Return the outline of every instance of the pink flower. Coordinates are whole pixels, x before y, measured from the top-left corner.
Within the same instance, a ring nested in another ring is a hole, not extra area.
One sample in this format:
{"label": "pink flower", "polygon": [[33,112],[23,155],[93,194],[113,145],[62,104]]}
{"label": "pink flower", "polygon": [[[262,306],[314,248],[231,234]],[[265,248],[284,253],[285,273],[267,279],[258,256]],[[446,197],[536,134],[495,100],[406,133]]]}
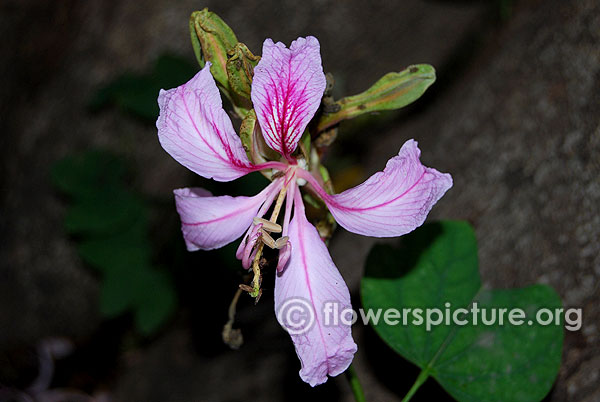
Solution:
{"label": "pink flower", "polygon": [[[189,251],[220,248],[244,235],[236,256],[248,270],[256,261],[264,244],[280,250],[275,287],[275,311],[287,300],[298,298],[307,301],[315,314],[313,325],[300,334],[290,332],[301,364],[300,377],[313,386],[326,382],[327,375],[336,376],[347,369],[357,349],[349,325],[326,326],[323,307],[326,302],[337,302],[341,311],[351,305],[349,291],[314,226],[307,220],[300,191],[301,184],[308,183],[323,200],[339,224],[350,231],[367,236],[392,237],[406,234],[422,224],[431,208],[452,185],[451,176],[423,166],[419,160],[420,152],[414,139],[407,141],[396,156],[389,160],[384,170],[375,174],[359,186],[331,196],[320,186],[321,179],[306,171],[304,160],[294,154],[301,136],[320,105],[326,84],[321,62],[319,42],[313,37],[295,39],[289,48],[268,38],[264,43],[262,57],[255,69],[251,97],[266,144],[282,156],[280,160],[256,164],[250,162],[227,114],[223,109],[219,92],[207,65],[185,85],[159,93],[160,115],[157,122],[159,139],[164,149],[180,163],[201,176],[219,181],[230,181],[254,171],[267,170],[279,172],[264,190],[252,197],[214,196],[199,187],[174,190],[177,210],[181,217],[183,234]],[[285,197],[285,210],[281,227],[276,222]],[[269,221],[262,218],[274,203],[275,212]],[[281,231],[281,237],[275,241],[270,235]]]}

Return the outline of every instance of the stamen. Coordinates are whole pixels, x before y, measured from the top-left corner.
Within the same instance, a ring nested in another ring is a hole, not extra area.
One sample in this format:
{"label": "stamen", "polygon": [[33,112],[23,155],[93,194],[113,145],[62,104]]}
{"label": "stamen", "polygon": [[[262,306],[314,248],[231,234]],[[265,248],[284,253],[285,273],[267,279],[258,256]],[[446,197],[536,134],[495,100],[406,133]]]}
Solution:
{"label": "stamen", "polygon": [[[252,291],[249,291],[250,296],[255,298],[255,303],[257,303],[262,293],[261,286],[262,279],[261,272],[261,259],[262,253],[265,243],[265,239],[273,241],[272,242],[273,247],[276,243],[267,232],[261,229],[261,237],[262,241],[258,242],[255,251],[252,267],[254,276],[251,283],[252,287]],[[287,190],[287,186],[283,184],[277,198],[270,220],[271,223],[275,223],[282,206]],[[243,290],[248,290],[245,286]]]}
{"label": "stamen", "polygon": [[274,248],[279,249],[279,250],[286,246],[287,245],[289,240],[289,236],[282,236],[275,241]]}
{"label": "stamen", "polygon": [[[286,208],[284,217],[283,226],[282,237],[288,237],[289,225],[291,217],[291,214],[294,202],[294,196],[296,191],[299,191],[296,186],[292,184],[287,194],[286,203]],[[276,270],[281,273],[286,266],[288,262],[291,255],[291,249],[292,245],[288,240],[283,247],[279,252],[279,257],[278,262]]]}
{"label": "stamen", "polygon": [[261,238],[264,244],[271,248],[271,249],[275,249],[276,247],[276,241],[263,229],[261,229]]}
{"label": "stamen", "polygon": [[[276,186],[281,183],[282,179],[278,179],[273,181],[269,187],[266,198],[264,202],[258,212],[256,216],[263,216],[271,206],[279,190],[280,189]],[[255,229],[256,225],[251,225],[248,229],[238,248],[236,252],[236,258],[241,260],[243,257],[244,250],[249,240],[249,236],[251,232]],[[248,269],[249,267],[249,263],[245,268]],[[254,247],[254,244],[251,246]]]}
{"label": "stamen", "polygon": [[281,233],[282,231],[282,227],[278,224],[265,219],[260,217],[254,217],[253,220],[254,224],[257,225],[262,224],[262,230],[267,232],[276,233]]}

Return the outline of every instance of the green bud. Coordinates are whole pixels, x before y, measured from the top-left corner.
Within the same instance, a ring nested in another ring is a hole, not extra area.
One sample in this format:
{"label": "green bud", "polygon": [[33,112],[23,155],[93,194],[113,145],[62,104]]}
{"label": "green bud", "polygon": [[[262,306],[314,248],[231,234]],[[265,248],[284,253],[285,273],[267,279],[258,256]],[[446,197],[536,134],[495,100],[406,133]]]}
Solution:
{"label": "green bud", "polygon": [[304,193],[302,197],[305,203],[316,209],[320,209],[323,208],[323,204],[319,199],[312,195],[308,193]]}
{"label": "green bud", "polygon": [[[257,118],[254,109],[250,109],[243,119],[240,128],[240,139],[249,159],[252,163],[257,164],[272,160],[277,160],[281,157],[277,152],[268,147],[260,131],[259,125],[257,123]],[[265,177],[271,179],[271,175],[269,172],[261,171]]]}
{"label": "green bud", "polygon": [[327,193],[330,194],[334,194],[334,190],[330,175],[326,167],[322,165],[319,165],[319,172],[323,180],[323,186]]}
{"label": "green bud", "polygon": [[255,163],[258,161],[254,161],[252,153],[253,149],[253,143],[254,133],[256,129],[256,120],[257,118],[254,109],[250,110],[242,121],[239,135],[243,146],[249,159]]}
{"label": "green bud", "polygon": [[214,78],[225,91],[229,91],[229,87],[226,67],[228,52],[232,50],[238,42],[234,33],[228,25],[216,14],[206,8],[201,11],[197,11],[193,12],[190,18],[190,30],[192,43],[196,56],[201,67],[208,61],[212,62],[211,71]]}
{"label": "green bud", "polygon": [[385,75],[366,91],[356,95],[344,98],[336,102],[325,105],[323,113],[317,125],[317,132],[321,132],[343,120],[350,119],[366,113],[388,110],[399,109],[417,100],[436,79],[435,70],[432,66],[426,64],[412,65],[399,73],[393,72]]}
{"label": "green bud", "polygon": [[230,88],[238,95],[250,100],[251,86],[254,72],[254,68],[260,59],[260,56],[254,56],[244,43],[237,43],[233,49],[228,54],[228,59],[226,63],[226,67]]}
{"label": "green bud", "polygon": [[311,145],[311,136],[308,130],[305,130],[298,144],[300,151],[304,157],[305,160],[309,166],[310,167]]}

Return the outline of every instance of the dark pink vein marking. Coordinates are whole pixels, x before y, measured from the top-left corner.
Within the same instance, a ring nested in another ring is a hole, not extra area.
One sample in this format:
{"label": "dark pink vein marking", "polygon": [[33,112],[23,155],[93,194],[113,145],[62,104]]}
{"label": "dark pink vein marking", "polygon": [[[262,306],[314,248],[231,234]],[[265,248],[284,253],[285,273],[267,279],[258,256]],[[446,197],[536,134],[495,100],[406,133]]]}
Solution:
{"label": "dark pink vein marking", "polygon": [[365,207],[347,207],[342,205],[334,199],[334,196],[331,196],[325,192],[316,179],[308,172],[302,169],[298,169],[298,175],[312,185],[323,200],[325,200],[332,205],[340,209],[347,211],[364,211],[379,208],[389,204],[403,197],[419,184],[427,172],[425,168],[423,172],[413,185],[401,194],[392,199],[376,205]]}

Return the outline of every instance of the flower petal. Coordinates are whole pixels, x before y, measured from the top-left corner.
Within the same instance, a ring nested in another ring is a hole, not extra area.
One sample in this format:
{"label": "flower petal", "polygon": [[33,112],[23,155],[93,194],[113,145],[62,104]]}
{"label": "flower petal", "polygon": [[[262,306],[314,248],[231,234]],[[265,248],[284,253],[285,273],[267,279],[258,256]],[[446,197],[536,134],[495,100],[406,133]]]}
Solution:
{"label": "flower petal", "polygon": [[248,229],[262,204],[273,192],[279,190],[276,186],[278,182],[273,182],[260,193],[252,197],[213,196],[206,190],[199,188],[186,188],[174,190],[176,204],[176,208],[180,216],[182,224],[182,230],[188,251],[194,251],[199,249],[208,250],[219,248],[237,239]]}
{"label": "flower petal", "polygon": [[389,160],[383,172],[376,173],[360,185],[336,195],[328,195],[311,176],[303,173],[302,178],[308,179],[319,194],[323,198],[336,221],[347,230],[358,234],[377,237],[390,237],[399,236],[410,232],[423,223],[432,207],[452,185],[451,175],[441,173],[434,169],[423,166],[419,159],[420,151],[415,140],[409,140],[402,147],[398,155]]}
{"label": "flower petal", "polygon": [[212,178],[218,181],[231,181],[253,170],[244,150],[240,139],[234,131],[230,118],[223,109],[218,89],[210,72],[210,63],[207,62],[205,67],[188,82],[174,89],[160,91],[158,99],[160,114],[156,124],[161,145],[177,161],[194,172],[206,178]]}
{"label": "flower petal", "polygon": [[[298,356],[301,362],[300,377],[312,386],[327,382],[327,375],[335,376],[345,371],[350,364],[357,349],[352,337],[350,325],[346,325],[339,321],[334,325],[333,317],[326,317],[324,309],[327,302],[336,302],[340,312],[351,307],[348,288],[333,262],[325,245],[314,226],[307,221],[299,191],[296,191],[295,212],[289,228],[289,240],[292,245],[290,260],[283,271],[277,274],[275,285],[275,307],[278,321],[290,333]],[[289,314],[294,313],[293,308],[301,308],[305,314],[312,314],[306,310],[307,306],[312,310],[313,322],[302,329],[301,333],[290,331],[288,324]]]}
{"label": "flower petal", "polygon": [[288,50],[282,42],[274,43],[270,38],[264,41],[262,59],[255,68],[251,96],[252,100],[263,135],[268,145],[289,159],[290,155],[295,149],[304,130],[318,108],[326,86],[326,80],[322,68],[319,43],[317,39],[310,36],[306,38],[299,38],[292,43]]}

